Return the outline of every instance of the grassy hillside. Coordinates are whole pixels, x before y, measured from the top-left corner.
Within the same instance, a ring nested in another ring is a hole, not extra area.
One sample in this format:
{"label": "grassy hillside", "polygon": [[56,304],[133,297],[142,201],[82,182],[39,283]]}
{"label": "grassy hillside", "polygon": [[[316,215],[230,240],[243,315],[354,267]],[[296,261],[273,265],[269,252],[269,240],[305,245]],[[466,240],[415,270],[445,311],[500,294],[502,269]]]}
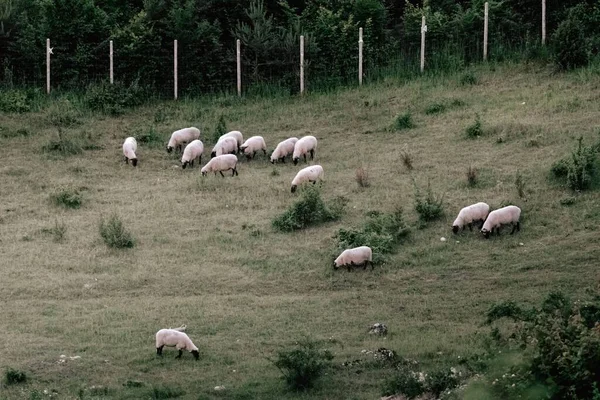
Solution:
{"label": "grassy hillside", "polygon": [[[532,67],[500,66],[473,70],[476,84],[461,84],[461,75],[403,83],[391,80],[363,88],[301,98],[187,101],[167,102],[141,108],[119,117],[105,117],[79,110],[77,101],[64,99],[30,114],[0,114],[0,143],[3,149],[0,173],[0,260],[1,268],[0,371],[12,367],[28,373],[28,383],[1,387],[0,399],[45,398],[43,391],[58,391],[57,398],[166,398],[179,393],[185,399],[270,399],[293,398],[352,399],[378,398],[389,370],[344,368],[342,362],[366,357],[360,351],[384,347],[428,364],[447,363],[478,351],[485,311],[495,302],[509,299],[532,306],[556,288],[576,297],[598,287],[600,251],[600,199],[597,179],[592,190],[575,194],[551,177],[550,165],[571,152],[581,134],[588,145],[600,140],[600,76],[581,72],[558,76]],[[341,195],[349,200],[342,219],[290,234],[274,231],[270,222],[302,195],[290,193],[290,181],[302,165],[268,163],[264,158],[240,163],[239,177],[201,176],[198,168],[181,170],[176,156],[163,148],[171,131],[191,125],[202,127],[206,163],[212,143],[209,137],[222,113],[229,129],[240,129],[246,136],[263,135],[270,150],[283,138],[312,134],[320,140],[315,161],[325,168],[325,180],[321,192],[326,201]],[[376,270],[332,271],[337,229],[359,227],[370,210],[389,212],[401,206],[412,233]],[[270,358],[308,335],[333,352],[335,368],[308,394],[288,392]],[[483,200],[495,208],[510,203],[523,208],[521,233],[484,240],[477,231],[453,236],[450,227],[460,207]],[[173,359],[177,351],[166,349],[164,359],[155,358],[154,334],[158,329],[187,324],[190,337],[200,349],[200,362],[186,353],[181,360]],[[116,250],[106,247],[99,234],[99,221],[116,212],[136,240],[133,249]],[[434,192],[444,196],[445,216],[423,227],[414,208],[415,184],[423,191],[429,182]],[[120,145],[129,134],[138,137],[138,168],[124,164]],[[72,210],[52,201],[52,194],[62,190],[81,193],[81,206]],[[397,131],[391,129],[396,116],[410,111],[415,128]],[[385,339],[367,335],[368,326],[383,321],[391,330]],[[467,139],[464,130],[474,123],[477,113],[482,123],[482,137]],[[359,166],[367,171],[371,186],[361,189],[354,179]],[[470,165],[478,170],[478,184],[469,188],[465,171]],[[414,170],[408,171],[401,160],[402,150],[412,155]],[[524,179],[524,196],[520,199],[515,184],[517,173]],[[214,392],[216,385],[225,385],[225,392]],[[62,147],[57,142],[60,125]]]}

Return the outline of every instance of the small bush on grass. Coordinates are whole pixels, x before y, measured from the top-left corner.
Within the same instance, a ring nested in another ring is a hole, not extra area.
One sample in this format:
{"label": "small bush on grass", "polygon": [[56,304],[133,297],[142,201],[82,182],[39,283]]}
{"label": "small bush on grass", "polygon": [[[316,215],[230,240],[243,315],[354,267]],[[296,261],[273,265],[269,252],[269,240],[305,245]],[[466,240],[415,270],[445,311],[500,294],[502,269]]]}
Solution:
{"label": "small bush on grass", "polygon": [[142,132],[136,134],[135,136],[137,141],[146,145],[150,147],[156,148],[165,145],[166,141],[154,127],[150,127]]}
{"label": "small bush on grass", "polygon": [[107,81],[103,81],[89,85],[84,100],[86,105],[89,109],[109,115],[119,115],[124,113],[127,108],[133,107],[142,104],[146,99],[146,94],[142,87],[135,82],[128,86],[120,82],[115,82],[111,84]]}
{"label": "small bush on grass", "polygon": [[438,398],[444,392],[448,390],[452,389],[458,386],[459,382],[458,376],[450,369],[439,369],[429,373],[426,378],[425,385],[430,393],[434,394]]}
{"label": "small bush on grass", "polygon": [[83,152],[83,147],[80,142],[80,141],[68,136],[63,133],[61,128],[59,126],[58,131],[58,139],[52,139],[42,146],[42,151],[45,153],[52,154],[64,157],[79,154]]}
{"label": "small bush on grass", "polygon": [[418,379],[418,374],[406,368],[403,368],[384,383],[383,392],[383,396],[391,396],[401,394],[405,396],[409,399],[412,399],[426,392],[425,384]]}
{"label": "small bush on grass", "polygon": [[477,185],[478,179],[478,170],[474,167],[470,164],[466,171],[467,183],[468,187],[473,187]]}
{"label": "small bush on grass", "polygon": [[177,398],[182,396],[186,394],[186,392],[179,388],[175,388],[168,386],[161,386],[159,387],[153,387],[150,392],[150,398],[154,400],[166,399]]}
{"label": "small bush on grass", "polygon": [[477,84],[478,82],[477,78],[474,73],[469,71],[462,74],[459,80],[460,84],[464,86]]}
{"label": "small bush on grass", "polygon": [[17,370],[12,368],[8,368],[5,373],[5,382],[7,385],[11,385],[21,383],[23,383],[27,381],[27,376],[25,372]]}
{"label": "small bush on grass", "polygon": [[406,112],[406,113],[398,115],[395,120],[393,125],[393,129],[397,131],[401,130],[410,129],[414,128],[415,126],[414,122],[413,122],[411,113],[410,112]]}
{"label": "small bush on grass", "polygon": [[587,189],[591,186],[592,178],[595,172],[595,165],[597,155],[593,146],[584,146],[582,137],[579,137],[577,146],[572,152],[570,156],[557,161],[552,165],[551,170],[552,174],[557,178],[562,179],[566,178],[566,183],[569,188],[580,191]]}
{"label": "small bush on grass", "polygon": [[303,190],[302,197],[287,210],[282,214],[276,217],[272,222],[273,227],[281,231],[288,232],[295,230],[302,229],[308,226],[335,220],[341,218],[346,201],[340,197],[328,207],[321,198],[319,189],[312,184]]}
{"label": "small bush on grass", "polygon": [[564,178],[567,176],[569,168],[569,160],[567,159],[562,159],[557,161],[552,165],[551,170],[552,174],[557,178]]}
{"label": "small bush on grass", "polygon": [[466,137],[470,139],[472,139],[477,138],[483,135],[482,123],[481,122],[480,116],[476,113],[476,118],[474,123],[466,128],[465,133]]}
{"label": "small bush on grass", "polygon": [[49,124],[58,128],[75,126],[81,124],[80,118],[81,114],[68,99],[58,99],[46,110],[46,118]]}
{"label": "small bush on grass", "polygon": [[106,221],[103,219],[100,220],[99,228],[100,234],[106,245],[112,248],[130,248],[134,247],[135,243],[131,233],[126,230],[125,229],[121,220],[118,215],[114,214]]}
{"label": "small bush on grass", "polygon": [[430,115],[435,114],[439,114],[444,112],[447,110],[447,106],[443,103],[439,102],[438,103],[434,103],[429,105],[425,110],[425,114]]}
{"label": "small bush on grass", "polygon": [[282,372],[283,377],[290,388],[294,390],[305,390],[313,387],[316,381],[322,376],[326,369],[330,367],[333,356],[330,351],[320,349],[317,343],[307,340],[298,343],[294,349],[281,351],[278,352],[277,359],[272,363]]}
{"label": "small bush on grass", "polygon": [[77,189],[68,187],[63,187],[65,188],[60,188],[50,195],[50,199],[55,205],[64,207],[65,208],[76,209],[80,208],[82,203],[83,199],[81,192]]}
{"label": "small bush on grass", "polygon": [[404,149],[400,151],[400,157],[403,164],[407,169],[408,171],[412,171],[413,169],[413,156],[411,152],[407,149]]}
{"label": "small bush on grass", "polygon": [[223,114],[221,114],[213,132],[212,140],[215,144],[221,136],[227,133],[227,128],[225,118]]}
{"label": "small bush on grass", "polygon": [[8,112],[21,113],[27,112],[31,109],[29,100],[26,92],[19,90],[11,89],[0,91],[0,111],[4,112]]}
{"label": "small bush on grass", "polygon": [[57,242],[62,242],[64,239],[65,235],[67,231],[67,227],[64,223],[60,223],[56,219],[54,226],[49,228],[45,228],[41,229],[42,233],[52,235],[54,241]]}
{"label": "small bush on grass", "polygon": [[577,12],[570,12],[567,18],[560,23],[552,35],[552,51],[554,61],[559,68],[566,70],[588,65],[590,57],[590,42],[586,35],[584,24]]}
{"label": "small bush on grass", "polygon": [[438,219],[442,217],[444,213],[443,202],[444,196],[436,196],[432,190],[430,184],[428,181],[427,192],[424,198],[415,183],[415,209],[419,215],[420,222],[424,223]]}
{"label": "small bush on grass", "polygon": [[370,184],[369,177],[367,172],[363,167],[359,167],[356,171],[355,179],[359,186],[365,188],[370,186]]}

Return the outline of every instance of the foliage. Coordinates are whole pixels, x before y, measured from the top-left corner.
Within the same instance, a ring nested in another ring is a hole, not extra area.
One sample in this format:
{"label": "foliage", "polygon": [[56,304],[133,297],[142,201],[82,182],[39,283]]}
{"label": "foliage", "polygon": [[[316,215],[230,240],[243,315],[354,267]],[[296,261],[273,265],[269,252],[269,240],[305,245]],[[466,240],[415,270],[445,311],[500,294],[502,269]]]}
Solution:
{"label": "foliage", "polygon": [[2,90],[0,93],[0,111],[5,112],[10,112],[21,113],[25,112],[30,111],[30,107],[29,100],[27,96],[26,92],[20,90],[11,89],[7,90]]}
{"label": "foliage", "polygon": [[410,112],[406,112],[406,113],[398,115],[395,120],[394,123],[393,128],[396,130],[400,130],[411,129],[415,127],[415,125],[412,119],[412,116]]}
{"label": "foliage", "polygon": [[112,214],[106,222],[102,217],[99,226],[99,232],[106,245],[113,248],[134,248],[135,242],[130,232],[125,229],[121,220],[117,214]]}
{"label": "foliage", "polygon": [[7,385],[11,385],[21,383],[23,383],[27,381],[27,376],[25,372],[17,370],[12,368],[8,368],[5,373],[5,382]]}
{"label": "foliage", "polygon": [[452,389],[458,386],[459,382],[458,376],[450,369],[438,369],[431,372],[426,376],[425,385],[432,394],[439,398],[440,394],[447,390]]}
{"label": "foliage", "polygon": [[437,102],[429,105],[425,110],[425,114],[430,115],[435,114],[439,114],[444,112],[447,110],[447,106],[442,102]]}
{"label": "foliage", "polygon": [[279,351],[274,364],[282,373],[286,382],[292,390],[305,390],[313,387],[316,382],[330,366],[333,356],[329,350],[322,350],[316,342],[308,340],[304,340],[297,343],[294,349]]}
{"label": "foliage", "polygon": [[568,158],[564,158],[557,161],[552,165],[551,170],[552,174],[557,178],[566,178],[567,175],[569,170],[569,160]]}
{"label": "foliage", "polygon": [[160,147],[165,144],[165,140],[155,127],[151,127],[146,129],[142,131],[135,134],[136,141],[145,145],[149,147]]}
{"label": "foliage", "polygon": [[424,393],[426,389],[423,383],[418,379],[418,375],[411,371],[404,369],[395,374],[394,377],[387,380],[384,385],[382,394],[386,396],[402,394],[409,399],[412,399]]}
{"label": "foliage", "polygon": [[60,188],[50,195],[50,198],[55,205],[60,206],[67,208],[76,209],[80,208],[82,203],[83,199],[81,192],[76,188],[64,187],[65,188]]}
{"label": "foliage", "polygon": [[47,119],[48,123],[58,128],[69,127],[81,124],[80,118],[81,114],[69,99],[63,98],[53,102],[47,111]]}
{"label": "foliage", "polygon": [[424,198],[423,198],[417,185],[413,181],[415,188],[415,209],[419,215],[419,220],[423,223],[435,220],[440,218],[444,215],[443,202],[444,196],[436,196],[431,188],[430,182],[428,181],[427,192]]}
{"label": "foliage", "polygon": [[470,71],[463,73],[460,78],[460,84],[464,86],[477,84],[478,80],[474,73]]}
{"label": "foliage", "polygon": [[272,223],[273,227],[281,231],[288,232],[305,228],[309,226],[339,219],[341,217],[346,201],[340,197],[329,206],[327,206],[321,197],[319,189],[312,184],[303,190],[302,197],[282,214],[273,219]]}
{"label": "foliage", "polygon": [[137,81],[128,86],[120,82],[116,82],[112,84],[108,81],[103,81],[97,84],[92,84],[88,86],[85,97],[85,103],[91,110],[98,111],[110,115],[120,115],[128,108],[142,104],[144,102],[145,94],[144,90],[138,85]]}
{"label": "foliage", "polygon": [[592,147],[583,145],[583,137],[578,138],[578,146],[572,153],[570,163],[568,164],[567,177],[567,186],[573,190],[584,190],[590,188],[592,177],[594,173],[596,157],[596,153]]}
{"label": "foliage", "polygon": [[402,208],[398,208],[393,213],[387,214],[374,211],[369,213],[368,218],[361,229],[340,229],[336,235],[339,250],[361,246],[370,246],[376,258],[382,254],[392,252],[397,244],[411,232],[404,220]]}
{"label": "foliage", "polygon": [[481,120],[479,114],[476,114],[475,122],[471,125],[468,126],[465,131],[465,134],[467,138],[472,139],[477,138],[483,135],[483,132]]}
{"label": "foliage", "polygon": [[217,124],[214,129],[212,138],[214,143],[216,143],[220,137],[228,132],[227,129],[225,118],[223,114],[222,113],[219,117]]}
{"label": "foliage", "polygon": [[587,38],[583,22],[574,8],[565,20],[561,22],[552,36],[552,47],[554,60],[558,67],[567,70],[587,65],[590,58],[590,42]]}

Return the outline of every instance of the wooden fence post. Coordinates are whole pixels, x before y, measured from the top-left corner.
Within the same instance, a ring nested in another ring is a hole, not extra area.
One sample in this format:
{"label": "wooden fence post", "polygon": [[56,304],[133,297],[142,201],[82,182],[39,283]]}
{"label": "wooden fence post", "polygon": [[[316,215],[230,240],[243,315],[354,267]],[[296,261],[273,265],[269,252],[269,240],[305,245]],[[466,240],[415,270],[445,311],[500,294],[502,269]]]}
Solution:
{"label": "wooden fence post", "polygon": [[237,67],[237,88],[238,96],[242,97],[241,96],[241,48],[241,44],[239,39],[237,39],[236,42]]}
{"label": "wooden fence post", "polygon": [[47,38],[46,43],[46,84],[47,94],[50,94],[50,55],[52,54],[52,50],[50,46],[50,40],[51,39]]}
{"label": "wooden fence post", "polygon": [[174,39],[174,99],[177,100],[178,96],[178,41]]}
{"label": "wooden fence post", "polygon": [[109,48],[110,65],[109,70],[110,70],[109,75],[110,73],[110,84],[112,84],[114,83],[114,79],[113,60],[113,42],[112,39],[109,43],[110,50]]}
{"label": "wooden fence post", "polygon": [[421,72],[424,72],[425,60],[425,36],[427,29],[426,23],[425,16],[422,16],[421,35],[421,47],[420,64],[420,68]]}
{"label": "wooden fence post", "polygon": [[304,93],[304,35],[300,36],[300,94]]}
{"label": "wooden fence post", "polygon": [[541,39],[542,41],[542,45],[545,45],[546,39],[546,0],[542,0],[542,35]]}
{"label": "wooden fence post", "polygon": [[362,85],[363,75],[363,27],[359,28],[359,43],[358,41],[359,47],[359,62],[358,71],[359,85]]}
{"label": "wooden fence post", "polygon": [[488,2],[485,2],[484,9],[484,32],[483,53],[483,60],[487,62],[488,44],[488,20],[489,6]]}

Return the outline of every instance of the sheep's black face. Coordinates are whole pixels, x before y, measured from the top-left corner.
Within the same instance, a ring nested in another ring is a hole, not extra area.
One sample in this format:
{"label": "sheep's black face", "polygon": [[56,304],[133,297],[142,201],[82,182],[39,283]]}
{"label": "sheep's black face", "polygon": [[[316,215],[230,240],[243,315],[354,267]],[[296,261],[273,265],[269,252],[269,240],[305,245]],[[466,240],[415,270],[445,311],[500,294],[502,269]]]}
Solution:
{"label": "sheep's black face", "polygon": [[273,159],[272,158],[270,162],[273,164],[275,163],[275,160]]}
{"label": "sheep's black face", "polygon": [[212,151],[211,154],[211,158],[214,158],[216,156],[216,152],[214,151]]}
{"label": "sheep's black face", "polygon": [[294,165],[297,165],[299,158],[294,158],[293,161]]}
{"label": "sheep's black face", "polygon": [[454,234],[458,233],[459,227],[455,225],[452,227],[452,230]]}
{"label": "sheep's black face", "polygon": [[206,176],[207,175],[207,171],[203,171],[201,172],[202,176]]}
{"label": "sheep's black face", "polygon": [[166,149],[168,153],[171,153],[173,151],[173,147],[169,146],[168,145]]}
{"label": "sheep's black face", "polygon": [[336,270],[339,268],[335,262],[335,259],[332,263],[333,269]]}
{"label": "sheep's black face", "polygon": [[133,158],[135,159],[132,159],[132,164],[135,168],[137,166],[137,162],[138,162],[137,158]]}
{"label": "sheep's black face", "polygon": [[297,187],[296,185],[292,185],[291,188],[291,193],[294,193],[295,192]]}
{"label": "sheep's black face", "polygon": [[489,239],[490,233],[490,231],[483,229],[481,231],[482,235],[483,233],[484,238]]}
{"label": "sheep's black face", "polygon": [[200,359],[199,358],[199,354],[198,350],[194,350],[191,352],[195,359],[196,360]]}
{"label": "sheep's black face", "polygon": [[186,162],[183,162],[182,165],[182,169],[186,169],[186,168],[188,164],[187,160]]}

